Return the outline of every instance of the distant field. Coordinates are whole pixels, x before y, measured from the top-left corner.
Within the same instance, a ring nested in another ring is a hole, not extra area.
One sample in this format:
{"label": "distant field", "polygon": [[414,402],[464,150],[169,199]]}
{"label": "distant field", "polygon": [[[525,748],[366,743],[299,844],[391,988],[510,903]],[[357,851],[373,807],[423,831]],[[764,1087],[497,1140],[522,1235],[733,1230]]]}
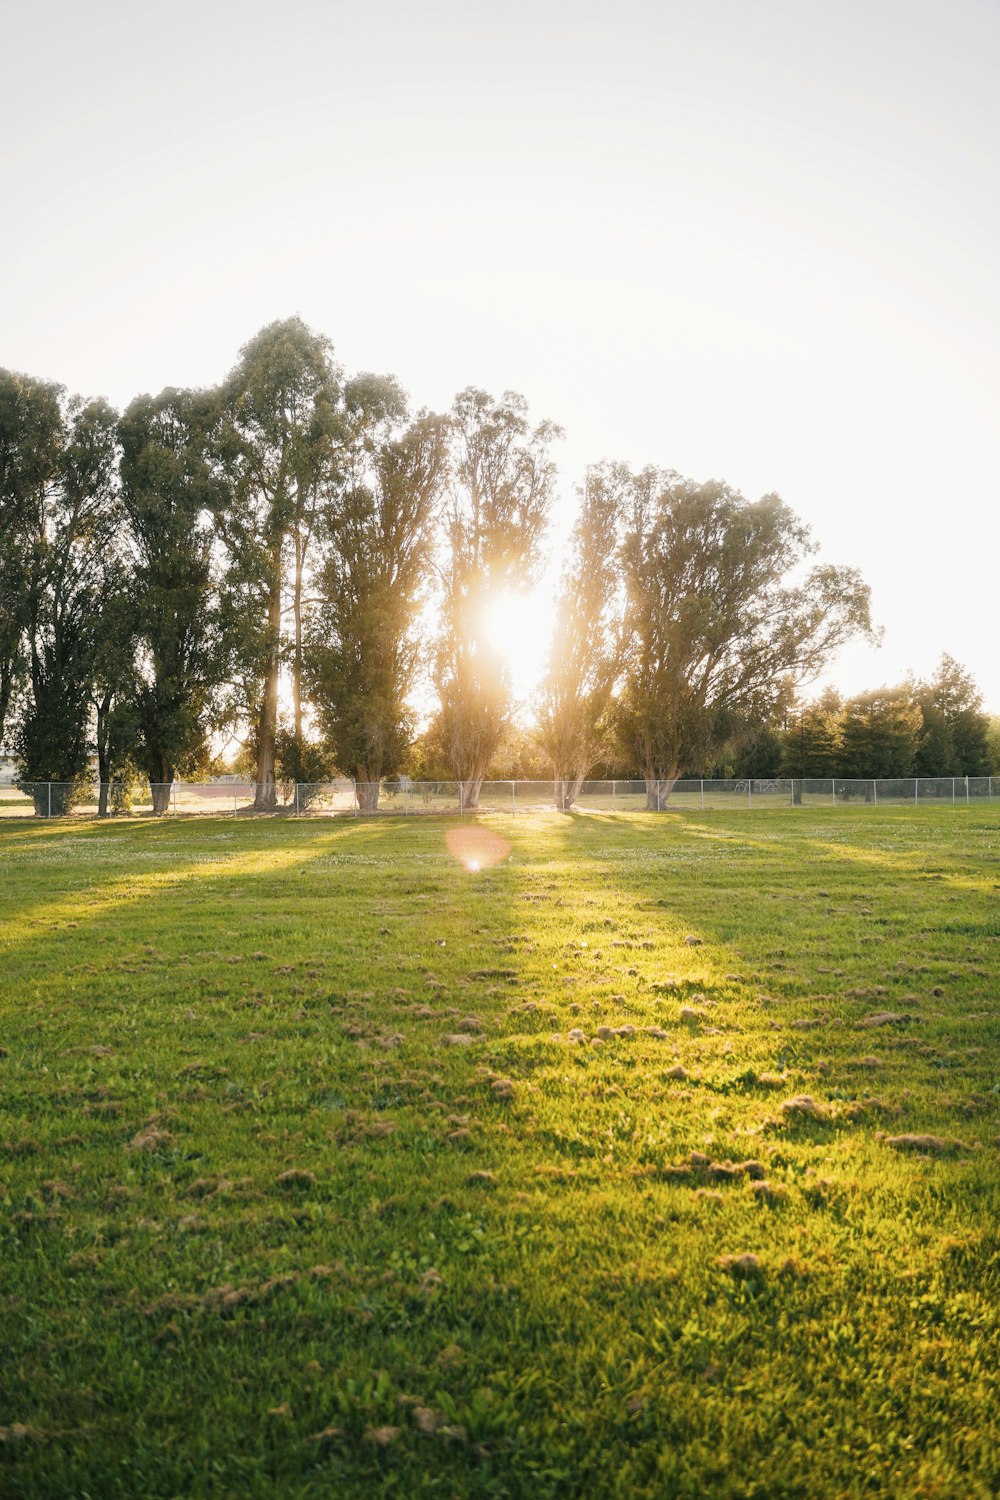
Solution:
{"label": "distant field", "polygon": [[993,1497],[1000,1491],[1000,806],[881,809],[861,806],[480,820],[0,822],[0,1494],[22,1497],[686,1497]]}

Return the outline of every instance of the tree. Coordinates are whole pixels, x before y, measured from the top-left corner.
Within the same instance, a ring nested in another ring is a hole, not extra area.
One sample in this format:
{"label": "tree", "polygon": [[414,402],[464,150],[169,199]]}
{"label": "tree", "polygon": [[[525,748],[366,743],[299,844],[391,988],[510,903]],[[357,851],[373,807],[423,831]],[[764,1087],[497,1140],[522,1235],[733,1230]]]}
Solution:
{"label": "tree", "polygon": [[[842,718],[842,773],[848,778],[869,780],[912,776],[923,720],[923,716],[911,683],[893,687],[884,687],[854,696],[845,703]],[[866,787],[865,798],[870,801],[872,793]]]}
{"label": "tree", "polygon": [[982,711],[982,696],[970,674],[945,652],[931,681],[917,685],[916,694],[923,713],[923,724],[914,764],[915,774],[929,776],[987,775],[990,762],[988,744],[988,717]]}
{"label": "tree", "polygon": [[[104,401],[62,401],[57,463],[47,483],[35,493],[30,524],[31,562],[24,607],[30,693],[21,714],[15,743],[24,784],[55,783],[52,811],[67,811],[87,768],[91,686],[100,633],[101,611],[111,589],[121,523],[115,498],[116,415]],[[48,804],[36,790],[36,811],[48,811]]]}
{"label": "tree", "polygon": [[621,556],[626,596],[624,631],[627,665],[614,716],[618,739],[642,769],[650,808],[661,806],[682,769],[704,763],[737,723],[773,722],[795,686],[817,674],[832,651],[857,632],[871,634],[869,590],[855,569],[818,565],[795,582],[788,581],[814,549],[808,529],[775,494],[752,503],[716,480],[700,485],[673,472],[648,469],[635,478]]}
{"label": "tree", "polygon": [[111,811],[124,810],[137,776],[136,750],[139,733],[136,711],[136,621],[134,579],[127,559],[116,551],[102,561],[103,581],[100,614],[94,640],[91,668],[90,695],[98,780],[98,817],[104,817]]}
{"label": "tree", "polygon": [[227,632],[224,627],[224,589],[214,573],[214,517],[225,511],[228,490],[212,456],[212,443],[220,418],[218,393],[165,389],[158,397],[140,396],[129,405],[120,421],[122,498],[134,562],[131,629],[139,644],[139,658],[134,674],[135,755],[150,780],[154,814],[167,810],[172,782],[179,771],[189,771],[204,752],[213,717],[213,701],[228,670]]}
{"label": "tree", "polygon": [[320,597],[308,625],[305,662],[306,676],[320,724],[341,771],[355,779],[359,807],[365,812],[377,809],[381,777],[397,772],[412,737],[411,715],[404,700],[413,686],[418,649],[413,630],[429,567],[445,462],[445,431],[441,420],[423,413],[399,438],[386,437],[357,448],[337,499],[326,517],[325,551],[317,582]]}
{"label": "tree", "polygon": [[338,481],[340,459],[370,416],[373,402],[379,412],[402,409],[403,397],[394,380],[364,375],[345,388],[341,369],[333,363],[330,342],[294,318],[267,326],[241,350],[241,359],[224,386],[225,414],[220,452],[232,485],[232,501],[221,528],[229,551],[232,580],[243,603],[242,661],[247,686],[245,710],[251,720],[256,759],[255,810],[266,811],[276,807],[275,749],[281,664],[286,654],[285,607],[290,606],[293,618],[291,657],[295,735],[302,739],[301,681],[303,601],[308,553],[323,495]]}
{"label": "tree", "polygon": [[61,387],[7,370],[0,370],[0,744],[2,748],[13,698],[24,677],[27,661],[24,637],[26,622],[25,610],[32,573],[32,547],[47,491],[57,482],[64,434]]}
{"label": "tree", "polygon": [[471,386],[457,396],[451,412],[451,489],[442,577],[441,624],[436,653],[435,678],[440,704],[433,732],[459,785],[463,807],[476,808],[485,773],[509,723],[512,710],[510,683],[502,655],[489,638],[490,613],[500,599],[528,587],[536,578],[556,473],[547,451],[560,429],[547,421],[530,428],[524,399],[511,391],[496,399]]}
{"label": "tree", "polygon": [[802,802],[802,780],[832,778],[841,772],[842,750],[841,697],[832,689],[827,689],[817,700],[792,713],[781,737],[780,774],[794,780],[794,801]]}
{"label": "tree", "polygon": [[564,811],[571,809],[589,770],[605,746],[610,699],[621,669],[620,578],[617,564],[618,536],[630,475],[623,465],[601,464],[588,470],[579,514],[571,540],[570,558],[562,580],[555,635],[551,648],[547,673],[540,687],[537,708],[537,739],[552,763],[557,807]]}
{"label": "tree", "polygon": [[987,715],[987,751],[988,759],[987,774],[994,775],[1000,775],[1000,714]]}

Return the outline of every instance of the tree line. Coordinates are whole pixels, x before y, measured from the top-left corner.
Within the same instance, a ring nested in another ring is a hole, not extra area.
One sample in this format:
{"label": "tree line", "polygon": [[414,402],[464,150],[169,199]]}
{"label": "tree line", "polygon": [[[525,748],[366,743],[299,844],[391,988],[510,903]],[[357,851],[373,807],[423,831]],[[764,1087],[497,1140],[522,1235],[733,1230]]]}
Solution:
{"label": "tree line", "polygon": [[[538,582],[556,489],[553,422],[532,423],[520,395],[465,388],[447,413],[413,412],[393,376],[344,373],[328,340],[296,318],[268,325],[247,343],[219,387],[138,396],[121,412],[30,376],[0,370],[0,745],[14,754],[22,784],[59,783],[67,803],[96,768],[105,800],[138,775],[150,780],[156,811],[166,810],[172,781],[206,772],[223,734],[238,734],[253,770],[256,810],[274,809],[282,782],[321,782],[337,772],[355,780],[362,807],[375,807],[381,779],[432,763],[460,784],[468,808],[510,738],[514,706],[508,669],[488,630],[493,604]],[[536,698],[534,740],[569,807],[589,771],[611,760],[644,777],[653,807],[682,772],[704,772],[728,746],[742,754],[792,713],[798,688],[852,635],[872,635],[869,590],[855,568],[810,565],[810,532],[775,494],[751,503],[722,482],[695,483],[670,470],[599,463],[589,468],[570,542],[546,673]],[[413,688],[427,682],[427,722],[418,737]]]}

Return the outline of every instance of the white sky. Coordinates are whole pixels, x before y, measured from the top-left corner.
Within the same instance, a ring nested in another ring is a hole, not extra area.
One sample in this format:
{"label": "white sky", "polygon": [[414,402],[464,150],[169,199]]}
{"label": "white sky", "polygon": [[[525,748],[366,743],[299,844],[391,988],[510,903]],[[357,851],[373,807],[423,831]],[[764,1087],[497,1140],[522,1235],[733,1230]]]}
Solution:
{"label": "white sky", "polygon": [[464,384],[516,389],[567,430],[559,455],[567,506],[586,462],[614,457],[727,480],[753,499],[772,488],[810,522],[827,559],[859,565],[872,586],[885,646],[848,652],[829,674],[847,692],[931,670],[945,649],[974,671],[991,709],[1000,710],[1000,653],[995,650],[1000,374],[1000,3],[996,0],[560,0],[357,4],[355,0],[155,0],[0,0],[4,61],[0,111],[0,362],[123,404],[139,391],[218,381],[259,326],[296,312],[331,337],[345,366],[396,372],[416,403],[443,408]]}

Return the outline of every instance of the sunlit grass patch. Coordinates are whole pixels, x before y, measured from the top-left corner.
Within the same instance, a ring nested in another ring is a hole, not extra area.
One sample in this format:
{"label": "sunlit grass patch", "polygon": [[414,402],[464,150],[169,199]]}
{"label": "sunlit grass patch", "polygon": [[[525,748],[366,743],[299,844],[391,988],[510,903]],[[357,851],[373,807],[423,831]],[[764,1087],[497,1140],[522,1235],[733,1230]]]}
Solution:
{"label": "sunlit grass patch", "polygon": [[0,1481],[13,1494],[481,1495],[992,1495],[1000,1484],[997,1382],[1000,1325],[996,895],[1000,824],[987,810],[788,811],[494,821],[474,843],[501,853],[492,866],[447,849],[448,822],[184,824],[0,829],[0,1172],[3,1250]]}

